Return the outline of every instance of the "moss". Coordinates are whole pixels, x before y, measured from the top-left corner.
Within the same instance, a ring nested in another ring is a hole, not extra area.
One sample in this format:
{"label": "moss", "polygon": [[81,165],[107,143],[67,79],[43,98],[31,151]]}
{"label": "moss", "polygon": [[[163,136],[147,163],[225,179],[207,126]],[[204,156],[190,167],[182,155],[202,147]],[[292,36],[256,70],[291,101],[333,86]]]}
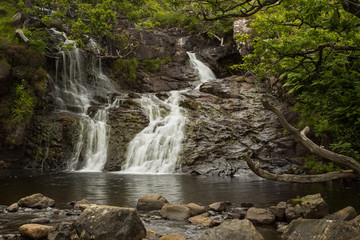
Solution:
{"label": "moss", "polygon": [[114,70],[118,72],[122,77],[126,78],[131,81],[134,81],[136,78],[136,71],[138,67],[138,63],[136,59],[134,58],[130,58],[132,59],[118,59],[115,61],[114,62],[112,66]]}
{"label": "moss", "polygon": [[145,72],[157,72],[161,66],[165,65],[171,61],[172,60],[170,56],[169,56],[165,58],[158,58],[148,59],[141,61],[141,65],[143,68]]}
{"label": "moss", "polygon": [[292,199],[290,200],[293,207],[294,206],[295,206],[302,203],[304,201],[309,200],[306,198],[302,198],[298,197],[294,199]]}

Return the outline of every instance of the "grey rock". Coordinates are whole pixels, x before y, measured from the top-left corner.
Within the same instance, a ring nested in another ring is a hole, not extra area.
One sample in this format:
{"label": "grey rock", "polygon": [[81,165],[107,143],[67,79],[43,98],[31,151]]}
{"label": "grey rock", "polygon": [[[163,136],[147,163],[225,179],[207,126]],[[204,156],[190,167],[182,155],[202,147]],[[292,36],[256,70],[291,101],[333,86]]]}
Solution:
{"label": "grey rock", "polygon": [[75,231],[75,227],[74,223],[68,222],[64,222],[57,224],[54,228],[49,234],[48,236],[48,240],[66,240],[70,239],[71,233],[74,229]]}
{"label": "grey rock", "polygon": [[166,198],[160,195],[154,194],[147,194],[142,196],[138,199],[137,206],[136,208],[139,210],[159,210],[168,202]]}
{"label": "grey rock", "polygon": [[288,227],[286,231],[282,234],[282,239],[293,240],[315,240],[319,239],[336,240],[345,240],[354,238],[359,236],[359,232],[355,228],[343,221],[336,220],[314,219],[298,219],[291,222]]}
{"label": "grey rock", "polygon": [[234,219],[225,221],[219,226],[207,230],[200,236],[199,240],[237,240],[241,239],[252,240],[264,240],[261,234],[260,234],[249,220],[240,220]]}
{"label": "grey rock", "polygon": [[170,219],[173,220],[184,220],[189,218],[190,216],[191,218],[191,210],[187,207],[183,205],[179,204],[168,204],[170,203],[166,204],[161,208],[160,215],[164,218]]}
{"label": "grey rock", "polygon": [[9,212],[17,212],[19,210],[19,206],[18,203],[14,203],[12,204],[8,207],[5,209]]}
{"label": "grey rock", "polygon": [[357,216],[356,210],[351,206],[349,206],[336,212],[332,214],[330,214],[324,217],[324,219],[333,220],[338,220],[349,221],[353,219]]}
{"label": "grey rock", "polygon": [[37,208],[41,209],[55,206],[55,201],[52,199],[41,194],[42,193],[39,193],[35,194],[22,198],[18,201],[18,205],[21,207],[30,208]]}
{"label": "grey rock", "polygon": [[273,224],[275,221],[275,216],[270,210],[266,210],[266,209],[251,207],[253,208],[248,209],[246,216],[246,218],[255,224]]}
{"label": "grey rock", "polygon": [[275,219],[278,221],[280,221],[284,220],[285,216],[286,202],[280,202],[275,206],[273,206],[269,207],[269,210],[275,215]]}
{"label": "grey rock", "polygon": [[95,206],[91,206],[85,209],[76,221],[75,224],[76,230],[81,239],[87,239],[116,240],[140,240],[146,236],[146,232],[145,228],[138,215],[135,209],[129,208],[124,208],[109,206],[105,206],[97,205]]}
{"label": "grey rock", "polygon": [[218,212],[226,211],[226,206],[224,202],[217,202],[210,204],[208,207],[208,209],[213,211]]}
{"label": "grey rock", "polygon": [[188,203],[190,204],[186,204],[186,208],[187,207],[190,209],[192,217],[193,216],[195,216],[206,212],[206,208],[197,204],[193,203]]}

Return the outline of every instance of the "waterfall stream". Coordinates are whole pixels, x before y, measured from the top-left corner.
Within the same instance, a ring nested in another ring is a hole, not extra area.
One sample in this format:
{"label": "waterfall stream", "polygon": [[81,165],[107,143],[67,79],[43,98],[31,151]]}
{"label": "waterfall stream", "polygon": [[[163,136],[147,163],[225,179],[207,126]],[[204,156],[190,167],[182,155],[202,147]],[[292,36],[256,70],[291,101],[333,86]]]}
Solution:
{"label": "waterfall stream", "polygon": [[[76,47],[74,42],[67,39],[65,34],[52,29],[54,35],[63,38],[63,48],[59,48],[58,57],[56,61],[56,67],[55,80],[51,81],[52,93],[55,100],[55,110],[61,112],[67,112],[79,116],[80,120],[79,126],[80,126],[78,138],[71,158],[68,163],[68,170],[73,171],[77,170],[86,171],[102,171],[106,162],[107,158],[108,139],[110,128],[107,124],[108,116],[108,109],[118,105],[119,101],[110,102],[99,108],[93,117],[89,116],[88,109],[93,104],[101,105],[96,98],[108,99],[106,94],[117,92],[111,81],[102,71],[101,64],[101,60],[93,58],[91,61],[85,60],[85,53]],[[64,50],[69,43],[73,46],[71,50]],[[92,40],[92,45],[96,44]],[[84,161],[80,161],[81,156]]]}
{"label": "waterfall stream", "polygon": [[[174,173],[178,165],[178,161],[183,139],[186,120],[183,109],[179,105],[182,92],[188,91],[186,89],[181,91],[171,91],[169,98],[163,101],[158,98],[153,94],[143,96],[139,101],[142,107],[147,115],[150,122],[148,126],[135,136],[135,137],[129,144],[127,152],[127,159],[126,163],[123,167],[123,173],[147,173],[145,174]],[[202,83],[212,80],[216,78],[213,72],[203,63],[197,59],[195,53],[188,53],[190,60],[190,65],[198,74],[199,81]],[[194,89],[200,89],[200,84]]]}

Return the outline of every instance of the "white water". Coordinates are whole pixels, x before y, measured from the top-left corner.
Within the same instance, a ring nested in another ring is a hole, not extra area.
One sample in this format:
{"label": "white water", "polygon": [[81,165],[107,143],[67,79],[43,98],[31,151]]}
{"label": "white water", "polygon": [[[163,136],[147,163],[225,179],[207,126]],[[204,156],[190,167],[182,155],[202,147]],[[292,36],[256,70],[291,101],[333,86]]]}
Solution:
{"label": "white water", "polygon": [[[98,110],[96,114],[91,118],[88,114],[88,110],[92,103],[98,103],[95,99],[96,95],[106,99],[106,94],[116,91],[110,79],[102,72],[100,60],[93,59],[92,61],[85,63],[85,56],[83,52],[74,46],[72,50],[68,51],[63,49],[59,49],[59,57],[56,62],[56,68],[55,81],[51,82],[52,91],[55,101],[55,107],[57,111],[67,112],[78,115],[80,119],[79,126],[80,124],[78,139],[71,158],[68,163],[68,170],[75,171],[75,170],[86,171],[102,171],[107,159],[108,139],[110,128],[107,124],[108,118],[108,108],[117,107],[120,101],[116,100],[112,103],[108,102],[105,106]],[[67,39],[65,34],[53,30],[54,34],[64,37],[64,46],[75,43]],[[89,64],[90,73],[91,77],[85,77],[85,64]],[[79,161],[83,156],[83,162]]]}
{"label": "white water", "polygon": [[[147,115],[150,122],[148,126],[139,133],[135,137],[129,144],[127,152],[127,161],[123,168],[123,173],[130,173],[163,174],[175,172],[178,167],[178,161],[181,150],[184,133],[184,127],[186,122],[186,118],[184,114],[184,110],[179,105],[181,93],[185,91],[172,91],[170,96],[167,100],[163,101],[158,98],[154,95],[143,96],[139,102]],[[197,59],[195,53],[188,53],[191,66],[198,72],[198,76],[201,83],[216,79],[215,75],[207,66]],[[166,111],[163,107],[167,108],[168,113],[166,116]],[[199,89],[200,85],[195,88]]]}

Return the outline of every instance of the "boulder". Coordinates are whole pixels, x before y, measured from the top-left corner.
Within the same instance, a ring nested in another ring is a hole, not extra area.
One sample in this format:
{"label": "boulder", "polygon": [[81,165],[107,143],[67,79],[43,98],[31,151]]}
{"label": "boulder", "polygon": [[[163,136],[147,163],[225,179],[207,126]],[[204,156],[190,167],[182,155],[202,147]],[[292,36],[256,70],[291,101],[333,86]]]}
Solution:
{"label": "boulder", "polygon": [[305,218],[311,218],[319,219],[324,217],[329,214],[329,211],[328,206],[324,200],[319,193],[312,195],[308,195],[303,198],[304,200],[300,203],[301,207],[302,215]]}
{"label": "boulder", "polygon": [[291,222],[293,220],[301,217],[302,215],[302,213],[301,206],[299,205],[292,206],[292,204],[287,204],[287,208],[285,210],[285,218],[287,222]]}
{"label": "boulder", "polygon": [[71,233],[75,228],[74,223],[68,222],[63,222],[58,224],[57,224],[49,234],[48,236],[48,240],[66,240],[70,239]]}
{"label": "boulder", "polygon": [[198,205],[194,203],[190,203],[185,206],[188,207],[190,209],[192,217],[193,216],[199,215],[206,212],[206,208],[202,206]]}
{"label": "boulder", "polygon": [[212,204],[211,204],[208,206],[209,210],[216,211],[214,212],[219,212],[226,211],[226,207],[224,203],[222,202],[217,202]]}
{"label": "boulder", "polygon": [[41,209],[49,207],[53,207],[55,205],[55,201],[52,199],[45,196],[40,193],[38,193],[20,199],[18,202],[19,206],[21,207],[36,208]]}
{"label": "boulder", "polygon": [[292,240],[315,240],[319,239],[334,240],[339,240],[352,239],[359,236],[359,232],[355,228],[343,221],[337,220],[313,219],[298,219],[291,222],[286,230],[283,234],[281,239]]}
{"label": "boulder", "polygon": [[171,204],[167,203],[161,208],[160,215],[165,218],[173,220],[184,220],[189,218],[190,216],[191,218],[191,210],[187,207],[183,205],[179,204]]}
{"label": "boulder", "polygon": [[159,240],[160,236],[159,238],[158,232],[157,234],[156,232],[151,230],[147,228],[146,229],[146,239],[149,240]]}
{"label": "boulder", "polygon": [[137,206],[136,208],[139,210],[159,210],[168,202],[166,198],[160,195],[151,194],[147,194],[142,196],[138,199]]}
{"label": "boulder", "polygon": [[36,224],[26,224],[19,227],[19,231],[22,236],[31,239],[46,239],[51,231],[53,230],[53,227],[44,225]]}
{"label": "boulder", "polygon": [[271,212],[275,215],[275,219],[278,221],[280,221],[284,220],[285,216],[286,202],[280,202],[275,206],[273,206],[269,207],[270,212]]}
{"label": "boulder", "polygon": [[351,206],[349,206],[336,212],[332,214],[325,216],[324,219],[333,220],[338,220],[349,221],[353,219],[357,216],[356,210]]}
{"label": "boulder", "polygon": [[347,223],[351,224],[351,225],[359,230],[360,230],[360,215],[356,217]]}
{"label": "boulder", "polygon": [[146,236],[146,230],[135,209],[131,208],[125,208],[109,206],[95,205],[97,206],[90,206],[84,210],[75,223],[76,230],[81,239],[90,239],[113,240],[119,239],[124,240],[140,240]]}
{"label": "boulder", "polygon": [[241,239],[252,240],[264,240],[263,236],[258,232],[252,223],[248,220],[243,220],[231,219],[233,220],[228,220],[224,222],[219,226],[207,230],[200,236],[199,240],[237,240]]}
{"label": "boulder", "polygon": [[246,215],[246,218],[255,224],[273,224],[275,221],[275,216],[270,210],[266,210],[266,209],[251,207],[253,208],[249,208]]}
{"label": "boulder", "polygon": [[35,218],[31,220],[31,223],[40,224],[45,224],[50,223],[50,219],[46,218]]}
{"label": "boulder", "polygon": [[216,220],[213,220],[207,217],[209,215],[207,214],[204,214],[200,215],[189,218],[189,221],[193,224],[197,224],[201,225],[205,227],[212,227],[220,224],[220,222]]}
{"label": "boulder", "polygon": [[12,204],[8,207],[5,209],[9,212],[17,212],[19,208],[19,207],[18,203],[14,203]]}
{"label": "boulder", "polygon": [[84,199],[83,199],[79,201],[76,201],[74,204],[74,209],[78,210],[76,209],[78,209],[82,211],[86,208],[90,206],[91,204],[88,200]]}
{"label": "boulder", "polygon": [[168,234],[160,238],[160,240],[186,240],[186,238],[182,235],[178,233],[172,233]]}

